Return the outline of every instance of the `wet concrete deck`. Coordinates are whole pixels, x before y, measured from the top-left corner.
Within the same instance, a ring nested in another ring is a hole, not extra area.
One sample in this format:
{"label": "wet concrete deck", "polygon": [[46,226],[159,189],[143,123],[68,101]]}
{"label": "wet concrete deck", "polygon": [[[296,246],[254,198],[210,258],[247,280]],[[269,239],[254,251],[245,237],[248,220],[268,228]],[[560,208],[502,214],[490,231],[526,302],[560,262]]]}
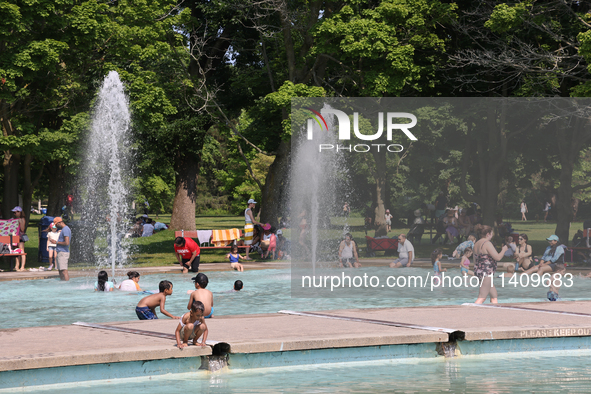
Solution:
{"label": "wet concrete deck", "polygon": [[[542,338],[591,337],[591,301],[572,301],[574,302],[503,304],[499,307],[466,305],[437,307],[337,310],[312,313],[323,315],[308,316],[292,315],[283,313],[218,317],[207,320],[210,346],[204,347],[191,346],[182,350],[177,349],[173,337],[178,321],[169,319],[108,323],[103,326],[147,331],[169,336],[162,338],[141,334],[70,325],[66,326],[38,327],[0,330],[0,372],[55,367],[182,358],[211,355],[215,351],[214,344],[219,342],[231,354],[243,354],[384,346],[439,343],[457,339],[464,342]],[[354,317],[355,321],[341,319]],[[433,345],[433,357],[437,353]]]}

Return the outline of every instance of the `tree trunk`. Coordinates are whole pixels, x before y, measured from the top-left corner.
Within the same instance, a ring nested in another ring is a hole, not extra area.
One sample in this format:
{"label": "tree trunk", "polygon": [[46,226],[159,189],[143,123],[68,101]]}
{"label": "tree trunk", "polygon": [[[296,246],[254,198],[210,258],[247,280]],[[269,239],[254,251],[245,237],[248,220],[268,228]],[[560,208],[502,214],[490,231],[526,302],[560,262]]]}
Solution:
{"label": "tree trunk", "polygon": [[286,215],[285,209],[289,203],[287,200],[285,191],[289,186],[287,180],[289,179],[290,157],[290,152],[291,148],[288,142],[282,141],[279,145],[275,159],[269,169],[262,192],[261,211],[261,222],[265,223],[267,222],[276,227],[279,222],[279,218]]}
{"label": "tree trunk", "polygon": [[24,172],[23,193],[23,209],[25,213],[26,223],[28,227],[30,217],[32,202],[32,196],[33,192],[39,181],[43,173],[44,168],[44,164],[42,164],[34,180],[31,176],[31,166],[33,158],[31,154],[26,154],[23,167]]}
{"label": "tree trunk", "polygon": [[13,154],[9,151],[4,151],[4,159],[3,163],[4,167],[4,186],[2,210],[3,218],[11,218],[12,214],[11,210],[18,205],[18,192],[19,188],[18,181],[18,176],[20,164],[20,155]]}
{"label": "tree trunk", "polygon": [[61,216],[61,208],[65,202],[64,198],[65,192],[65,171],[63,165],[56,161],[47,164],[47,172],[49,176],[49,185],[47,211],[47,216]]}
{"label": "tree trunk", "polygon": [[196,230],[195,215],[196,207],[197,185],[199,170],[200,158],[192,155],[183,155],[180,151],[175,160],[174,168],[176,175],[176,189],[170,226],[174,230]]}
{"label": "tree trunk", "polygon": [[[373,154],[376,166],[375,181],[376,179],[375,192],[375,201],[376,205],[374,223],[377,227],[381,224],[385,224],[385,217],[386,185],[387,185],[386,178],[386,157],[387,153],[384,149],[380,149],[380,152],[376,152]],[[378,142],[382,144],[382,141]]]}
{"label": "tree trunk", "polygon": [[555,205],[556,211],[556,217],[557,223],[555,233],[559,238],[561,243],[568,245],[569,237],[570,222],[572,221],[573,216],[571,200],[572,200],[572,176],[574,165],[574,156],[561,158],[561,170],[559,178],[560,182],[560,185],[557,191],[557,200]]}
{"label": "tree trunk", "polygon": [[558,123],[559,127],[554,126],[556,133],[556,141],[561,168],[559,179],[560,183],[557,192],[557,199],[555,204],[557,225],[555,231],[561,242],[568,246],[570,224],[573,219],[572,202],[573,192],[572,179],[575,162],[579,160],[580,150],[588,146],[591,139],[591,133],[588,126],[588,119],[577,117],[574,122],[568,116],[562,124]]}
{"label": "tree trunk", "polygon": [[[498,109],[490,105],[487,109],[486,118],[483,122],[476,122],[474,127],[469,128],[466,136],[467,140],[464,147],[462,174],[460,180],[460,187],[463,197],[468,201],[477,201],[482,210],[483,223],[490,226],[494,225],[498,201],[498,196],[507,156],[508,139],[504,127],[506,107],[500,108],[500,113],[494,113]],[[474,161],[478,163],[479,191],[471,196],[467,191],[466,181],[469,168],[472,164],[471,153],[476,153]],[[473,140],[476,144],[476,152],[472,152]],[[478,139],[479,130],[485,131]]]}

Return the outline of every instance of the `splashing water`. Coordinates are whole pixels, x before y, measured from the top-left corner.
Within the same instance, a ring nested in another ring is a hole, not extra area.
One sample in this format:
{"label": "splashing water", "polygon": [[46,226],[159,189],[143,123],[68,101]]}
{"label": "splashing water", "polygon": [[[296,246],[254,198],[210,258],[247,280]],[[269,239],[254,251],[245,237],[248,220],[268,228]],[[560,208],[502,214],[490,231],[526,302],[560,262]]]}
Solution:
{"label": "splashing water", "polygon": [[131,140],[129,131],[130,119],[129,104],[117,72],[111,71],[104,80],[93,108],[94,112],[83,163],[83,170],[79,185],[82,198],[82,217],[77,234],[72,236],[80,239],[81,256],[86,260],[92,260],[100,268],[110,267],[114,278],[116,265],[122,266],[127,259],[130,251],[123,238],[130,225],[129,217],[131,200],[129,188],[131,149]]}
{"label": "splashing water", "polygon": [[[299,136],[295,136],[292,147],[290,194],[291,218],[294,227],[301,233],[304,221],[308,227],[303,231],[310,232],[302,237],[302,244],[297,233],[292,235],[293,239],[292,248],[296,255],[296,259],[305,263],[311,262],[311,267],[314,273],[319,259],[333,259],[338,250],[328,250],[323,255],[324,243],[331,243],[331,238],[328,231],[330,227],[330,218],[334,213],[339,211],[341,205],[337,203],[340,194],[348,190],[348,180],[343,154],[337,150],[319,151],[319,144],[338,145],[339,141],[334,130],[335,119],[331,116],[326,116],[327,130],[316,124],[310,124],[313,129],[314,139],[310,140],[305,137],[306,132],[302,129]],[[330,108],[329,104],[324,104],[324,108]]]}

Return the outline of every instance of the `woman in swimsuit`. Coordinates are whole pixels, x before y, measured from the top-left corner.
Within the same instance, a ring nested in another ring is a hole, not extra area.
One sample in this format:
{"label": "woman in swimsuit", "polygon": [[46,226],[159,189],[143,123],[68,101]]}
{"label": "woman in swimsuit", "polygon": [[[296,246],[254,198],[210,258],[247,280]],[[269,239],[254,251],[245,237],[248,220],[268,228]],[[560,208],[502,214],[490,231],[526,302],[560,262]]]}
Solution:
{"label": "woman in swimsuit", "polygon": [[497,261],[501,260],[508,247],[504,245],[500,252],[497,252],[491,241],[494,234],[493,229],[489,226],[482,226],[479,230],[480,238],[474,246],[475,265],[474,266],[474,275],[478,277],[480,281],[480,289],[476,304],[482,304],[490,294],[490,302],[496,304],[497,302],[497,292],[496,288],[492,286],[492,282],[497,266]]}
{"label": "woman in swimsuit", "polygon": [[518,246],[516,251],[514,255],[519,266],[521,270],[527,270],[531,267],[532,263],[532,247],[528,243],[528,236],[525,234],[520,234],[518,240]]}

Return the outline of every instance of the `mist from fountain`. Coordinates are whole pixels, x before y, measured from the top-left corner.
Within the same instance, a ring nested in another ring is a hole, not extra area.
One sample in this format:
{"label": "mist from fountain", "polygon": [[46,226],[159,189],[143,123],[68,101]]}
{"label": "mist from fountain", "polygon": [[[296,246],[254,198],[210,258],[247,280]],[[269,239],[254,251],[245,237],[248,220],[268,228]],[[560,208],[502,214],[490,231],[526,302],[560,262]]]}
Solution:
{"label": "mist from fountain", "polygon": [[93,108],[93,116],[82,163],[83,169],[78,184],[81,193],[83,230],[81,234],[72,234],[81,238],[80,246],[88,250],[80,252],[84,256],[91,256],[99,269],[111,268],[111,276],[115,277],[115,268],[118,264],[121,268],[129,257],[130,248],[123,238],[130,226],[131,200],[130,187],[131,183],[132,141],[130,133],[130,118],[129,103],[124,91],[124,87],[117,72],[111,71],[104,80]]}
{"label": "mist from fountain", "polygon": [[[331,116],[325,116],[328,130],[316,123],[304,126],[292,135],[292,150],[290,192],[291,222],[295,231],[292,231],[292,249],[294,253],[296,262],[300,268],[309,267],[315,272],[320,260],[334,259],[339,250],[331,250],[326,253],[323,249],[323,241],[332,242],[336,235],[330,231],[331,224],[330,218],[341,211],[343,194],[350,192],[348,176],[343,153],[333,150],[319,151],[319,144],[331,144],[336,146],[339,142],[334,127],[336,120]],[[305,246],[299,244],[300,225],[304,219],[307,223],[309,233],[303,237]],[[312,127],[314,136],[313,140],[306,139],[307,127]],[[343,234],[349,230],[346,222],[343,229]],[[323,104],[326,109],[331,107],[327,104]]]}

